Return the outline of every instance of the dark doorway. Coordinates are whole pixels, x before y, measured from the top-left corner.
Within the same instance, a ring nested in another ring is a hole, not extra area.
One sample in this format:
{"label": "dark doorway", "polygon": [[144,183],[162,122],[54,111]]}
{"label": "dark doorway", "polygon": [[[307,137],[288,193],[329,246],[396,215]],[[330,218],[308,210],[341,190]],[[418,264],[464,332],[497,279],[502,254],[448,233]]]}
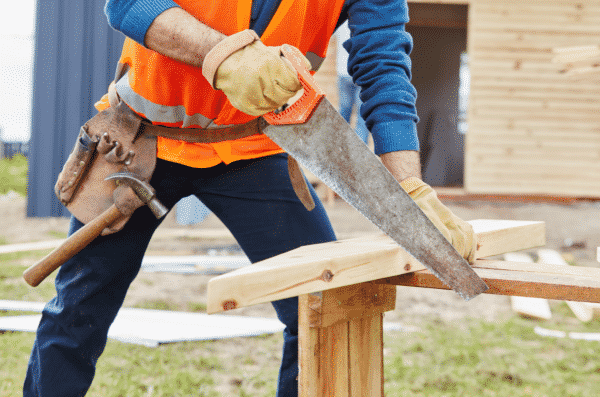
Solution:
{"label": "dark doorway", "polygon": [[459,130],[459,122],[464,116],[459,109],[459,97],[461,56],[466,52],[467,40],[467,19],[468,7],[464,5],[449,5],[409,3],[409,9],[411,21],[406,27],[413,37],[414,47],[411,57],[412,61],[412,81],[418,91],[417,108],[420,119],[418,131],[421,148],[421,160],[424,181],[434,186],[462,186],[464,170],[464,131]]}

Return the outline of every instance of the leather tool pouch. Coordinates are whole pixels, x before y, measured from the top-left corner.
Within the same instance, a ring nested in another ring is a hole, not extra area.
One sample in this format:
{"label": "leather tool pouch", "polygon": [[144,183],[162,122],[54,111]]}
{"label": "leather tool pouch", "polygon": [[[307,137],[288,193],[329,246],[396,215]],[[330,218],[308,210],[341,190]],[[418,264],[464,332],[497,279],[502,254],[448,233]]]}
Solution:
{"label": "leather tool pouch", "polygon": [[114,181],[105,181],[107,177],[117,172],[125,171],[133,173],[143,181],[149,182],[156,165],[156,136],[140,133],[141,118],[134,113],[125,103],[121,102],[115,107],[111,107],[99,113],[82,126],[74,148],[57,180],[55,191],[58,198],[78,220],[85,224],[96,218],[114,203],[124,216],[108,228],[103,231],[103,235],[113,233],[122,229],[135,209],[144,204],[129,187],[122,185],[117,187]]}

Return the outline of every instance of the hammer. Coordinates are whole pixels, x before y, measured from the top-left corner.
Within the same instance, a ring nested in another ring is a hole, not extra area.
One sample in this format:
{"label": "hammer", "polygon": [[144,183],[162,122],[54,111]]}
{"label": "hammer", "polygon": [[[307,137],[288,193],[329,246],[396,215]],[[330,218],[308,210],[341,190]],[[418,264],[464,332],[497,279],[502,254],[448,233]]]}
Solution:
{"label": "hammer", "polygon": [[[55,270],[79,252],[101,234],[102,231],[123,216],[114,204],[96,218],[81,228],[69,237],[58,247],[38,262],[30,267],[24,272],[23,277],[28,284],[34,287],[38,286],[43,280]],[[118,184],[125,184],[130,187],[136,194],[150,209],[158,220],[167,214],[168,210],[156,197],[154,189],[147,183],[141,180],[133,174],[129,172],[119,172],[109,176],[106,180],[114,180]]]}

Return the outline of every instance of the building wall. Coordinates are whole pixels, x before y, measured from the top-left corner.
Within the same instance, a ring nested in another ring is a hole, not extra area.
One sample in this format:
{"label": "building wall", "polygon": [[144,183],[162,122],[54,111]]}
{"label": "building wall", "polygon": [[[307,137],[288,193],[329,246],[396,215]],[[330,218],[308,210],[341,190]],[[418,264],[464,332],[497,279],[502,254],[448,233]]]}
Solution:
{"label": "building wall", "polygon": [[125,36],[108,26],[103,10],[105,0],[82,1],[76,0],[46,0],[37,2],[31,134],[29,156],[29,168],[27,217],[48,217],[69,216],[69,212],[54,195],[54,184],[75,143],[80,127],[96,113],[93,104],[105,93],[114,73]]}
{"label": "building wall", "polygon": [[561,196],[600,197],[600,73],[568,77],[558,72],[559,66],[552,63],[553,48],[583,45],[600,44],[600,2],[588,0],[577,1],[552,0],[472,0],[469,5],[468,26],[468,48],[471,78],[470,90],[469,125],[466,142],[465,189],[475,193],[523,194],[545,194]]}

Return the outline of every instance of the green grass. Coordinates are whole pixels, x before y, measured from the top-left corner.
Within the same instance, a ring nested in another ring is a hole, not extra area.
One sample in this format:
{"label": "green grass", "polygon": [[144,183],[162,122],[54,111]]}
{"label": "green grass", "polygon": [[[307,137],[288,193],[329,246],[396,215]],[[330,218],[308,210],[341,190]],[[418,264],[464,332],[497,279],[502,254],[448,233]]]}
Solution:
{"label": "green grass", "polygon": [[[52,274],[37,287],[32,287],[26,284],[22,277],[23,272],[26,268],[12,261],[6,260],[6,257],[13,258],[12,254],[0,255],[0,300],[16,300],[40,302],[46,302],[55,295],[54,280],[56,272]],[[37,253],[28,252],[29,257],[40,258],[44,256],[45,252]],[[0,311],[0,316],[8,314]],[[25,257],[19,254],[19,258]]]}
{"label": "green grass", "polygon": [[425,331],[399,338],[389,333],[386,338],[386,345],[392,352],[386,357],[385,368],[387,396],[574,396],[597,396],[596,386],[600,381],[600,363],[597,358],[600,345],[596,342],[579,341],[570,339],[557,339],[538,336],[533,330],[536,325],[556,329],[576,328],[585,332],[586,328],[599,329],[599,321],[581,327],[551,324],[515,317],[503,323],[490,323],[479,320],[468,320],[461,326],[430,324]]}
{"label": "green grass", "polygon": [[[549,326],[545,323],[514,317],[503,323],[491,323],[480,320],[468,320],[461,324],[444,324],[435,321],[427,322],[421,332],[407,333],[391,332],[385,334],[385,384],[386,396],[426,396],[430,397],[497,396],[591,397],[597,395],[596,386],[600,380],[600,363],[597,358],[600,347],[598,343],[565,339],[544,338],[532,332],[536,325]],[[280,334],[254,338],[236,338],[219,341],[187,342],[163,345],[153,348],[120,343],[110,340],[103,355],[98,362],[97,374],[88,396],[116,397],[121,396],[274,396],[281,339]],[[7,333],[0,336],[0,351],[4,352],[0,365],[0,396],[13,396],[19,394],[33,338],[32,334]],[[600,325],[597,320],[590,327]]]}
{"label": "green grass", "polygon": [[52,249],[46,249],[44,250],[26,251],[12,252],[0,254],[0,265],[9,264],[13,264],[22,259],[27,258],[33,258],[35,259],[42,258],[46,255],[52,251]]}
{"label": "green grass", "polygon": [[176,305],[169,301],[163,300],[147,300],[134,305],[135,309],[136,308],[155,310],[168,310],[175,311],[179,308]]}
{"label": "green grass", "polygon": [[57,239],[64,239],[68,237],[68,233],[63,231],[49,230],[46,234],[50,237]]}
{"label": "green grass", "polygon": [[197,302],[189,302],[187,306],[188,311],[193,312],[202,313],[206,313],[207,307],[207,305],[203,303]]}
{"label": "green grass", "polygon": [[21,155],[17,155],[10,159],[0,159],[0,195],[5,194],[12,190],[24,196],[27,194],[27,181],[28,163],[26,158]]}

